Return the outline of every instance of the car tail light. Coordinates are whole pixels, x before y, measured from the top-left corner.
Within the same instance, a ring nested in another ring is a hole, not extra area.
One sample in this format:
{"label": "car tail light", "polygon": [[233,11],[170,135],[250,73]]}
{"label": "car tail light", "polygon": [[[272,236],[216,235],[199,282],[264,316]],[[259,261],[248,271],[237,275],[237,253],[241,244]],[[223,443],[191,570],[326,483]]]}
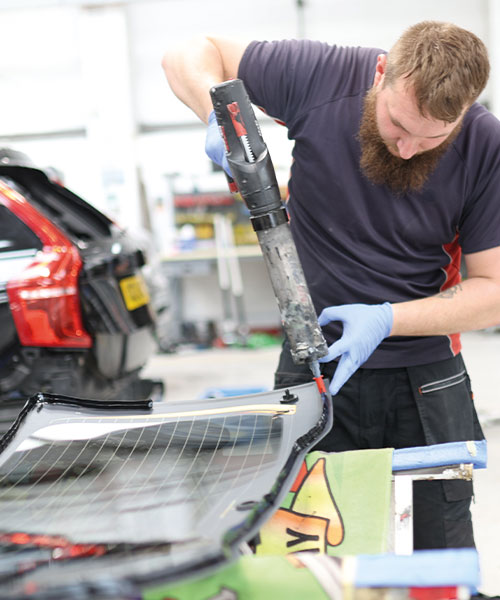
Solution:
{"label": "car tail light", "polygon": [[36,255],[32,263],[27,266],[19,276],[9,281],[7,287],[9,302],[20,341],[23,346],[36,346],[74,348],[91,347],[92,339],[83,327],[78,296],[78,276],[82,266],[82,261],[76,248],[62,233],[59,229],[27,202],[25,198],[0,181],[0,202],[4,204],[37,235],[44,246]]}

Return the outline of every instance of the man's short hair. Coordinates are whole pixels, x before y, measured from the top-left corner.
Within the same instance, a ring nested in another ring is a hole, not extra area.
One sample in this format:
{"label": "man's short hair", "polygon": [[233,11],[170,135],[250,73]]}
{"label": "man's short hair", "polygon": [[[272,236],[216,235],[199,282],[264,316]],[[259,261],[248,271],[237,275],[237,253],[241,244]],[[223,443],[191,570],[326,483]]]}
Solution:
{"label": "man's short hair", "polygon": [[458,119],[463,109],[469,107],[478,97],[486,85],[490,69],[487,50],[484,44],[476,35],[453,24],[433,21],[424,21],[407,29],[388,53],[384,85],[393,85],[398,78],[406,78],[414,91],[419,112],[424,116],[450,123]]}

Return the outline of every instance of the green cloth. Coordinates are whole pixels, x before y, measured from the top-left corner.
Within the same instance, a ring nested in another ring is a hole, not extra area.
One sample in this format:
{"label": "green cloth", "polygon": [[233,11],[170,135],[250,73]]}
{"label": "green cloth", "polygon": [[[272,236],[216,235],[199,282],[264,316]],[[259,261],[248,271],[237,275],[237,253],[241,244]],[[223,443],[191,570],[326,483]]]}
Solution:
{"label": "green cloth", "polygon": [[208,600],[218,599],[229,600],[234,597],[240,600],[269,600],[327,600],[328,597],[312,573],[292,557],[275,556],[261,557],[245,555],[236,562],[215,572],[211,575],[168,586],[156,586],[142,592],[143,600]]}
{"label": "green cloth", "polygon": [[313,452],[308,454],[299,476],[279,509],[260,531],[260,542],[255,550],[258,555],[278,555],[302,551],[318,551],[334,556],[381,553],[387,549],[392,467],[392,449],[378,449],[333,453]]}

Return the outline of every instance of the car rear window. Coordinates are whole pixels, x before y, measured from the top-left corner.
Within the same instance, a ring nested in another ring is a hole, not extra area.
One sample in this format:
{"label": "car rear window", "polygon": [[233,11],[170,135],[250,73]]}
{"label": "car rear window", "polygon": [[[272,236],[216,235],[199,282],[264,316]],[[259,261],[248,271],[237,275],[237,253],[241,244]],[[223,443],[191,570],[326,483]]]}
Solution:
{"label": "car rear window", "polygon": [[0,176],[5,175],[9,180],[9,184],[14,185],[19,192],[23,195],[46,216],[57,225],[74,241],[89,241],[111,236],[112,221],[84,200],[66,188],[50,181],[41,170],[20,167],[0,167]]}
{"label": "car rear window", "polygon": [[16,251],[33,249],[40,250],[43,246],[38,237],[15,215],[5,206],[0,205],[0,253],[11,252]]}

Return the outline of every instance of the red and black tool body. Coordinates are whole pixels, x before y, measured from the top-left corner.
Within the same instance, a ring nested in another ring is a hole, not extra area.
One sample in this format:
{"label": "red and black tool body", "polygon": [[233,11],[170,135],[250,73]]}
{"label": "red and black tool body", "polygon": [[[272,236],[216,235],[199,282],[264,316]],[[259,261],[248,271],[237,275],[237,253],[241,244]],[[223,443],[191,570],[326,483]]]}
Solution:
{"label": "red and black tool body", "polygon": [[250,218],[260,244],[280,311],[282,324],[290,342],[292,357],[297,364],[309,363],[315,377],[319,377],[318,359],[327,354],[327,345],[320,328],[294,242],[289,228],[287,211],[282,201],[273,165],[243,82],[237,78],[214,86],[210,91],[217,121],[226,145],[227,158],[235,184],[250,212]]}

